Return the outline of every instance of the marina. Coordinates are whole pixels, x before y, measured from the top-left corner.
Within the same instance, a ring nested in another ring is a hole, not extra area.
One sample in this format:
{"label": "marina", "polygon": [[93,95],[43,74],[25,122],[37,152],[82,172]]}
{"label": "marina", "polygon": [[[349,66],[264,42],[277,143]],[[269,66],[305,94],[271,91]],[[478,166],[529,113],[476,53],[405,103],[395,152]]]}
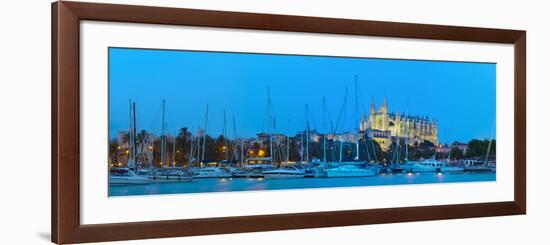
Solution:
{"label": "marina", "polygon": [[[418,90],[416,95],[407,91],[419,89],[404,81],[391,94],[393,99],[401,100],[400,112],[390,110],[389,101],[385,95],[381,104],[376,102],[373,96],[370,100],[364,96],[364,86],[369,86],[368,92],[373,95],[377,92],[372,75],[358,68],[334,73],[334,81],[319,77],[324,83],[308,83],[289,75],[285,81],[258,83],[267,77],[262,74],[237,86],[227,86],[224,75],[198,83],[189,84],[193,89],[185,87],[171,77],[164,77],[170,81],[162,89],[151,88],[163,97],[147,96],[147,89],[141,90],[140,99],[134,99],[133,86],[117,87],[119,96],[111,96],[118,110],[110,115],[118,120],[112,126],[109,143],[109,196],[293,189],[365,186],[492,181],[496,181],[496,153],[495,126],[491,127],[492,116],[484,120],[482,134],[471,127],[466,131],[456,130],[461,127],[453,122],[461,116],[451,113],[468,101],[461,97],[454,100],[446,99],[451,95],[444,89],[439,101],[422,97],[424,90]],[[270,63],[274,55],[185,52],[173,52],[175,56],[193,57],[214,56],[228,64],[238,58],[251,67],[258,65],[254,59]],[[277,63],[285,69],[295,69],[287,64],[295,62],[306,70],[314,67],[301,62],[307,60],[321,66],[327,62],[372,65],[383,61],[322,57],[280,56],[290,63]],[[494,109],[479,109],[480,104],[470,105],[472,115],[488,115],[485,111]],[[111,49],[116,53],[133,56],[134,52],[163,52]],[[476,64],[475,69],[482,67],[483,72],[491,73],[494,67]],[[409,107],[418,112],[429,112],[432,116],[409,112]],[[224,66],[218,66],[229,75],[239,70],[226,70]],[[185,75],[195,76],[200,73],[189,69]],[[446,124],[440,123],[438,116],[446,115]],[[406,67],[409,61],[391,61]],[[428,67],[441,64],[417,62]],[[215,75],[205,71],[200,77]],[[315,76],[317,68],[307,73]],[[208,83],[218,84],[211,88]],[[120,70],[121,74],[132,75]],[[126,81],[122,75],[119,81]]]}

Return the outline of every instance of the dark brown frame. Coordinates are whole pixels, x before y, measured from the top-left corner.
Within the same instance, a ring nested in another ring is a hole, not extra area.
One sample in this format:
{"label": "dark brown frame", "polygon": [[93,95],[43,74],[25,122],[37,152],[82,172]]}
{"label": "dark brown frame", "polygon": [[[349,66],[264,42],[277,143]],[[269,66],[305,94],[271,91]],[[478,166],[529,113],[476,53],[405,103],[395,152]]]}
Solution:
{"label": "dark brown frame", "polygon": [[[52,149],[51,170],[52,211],[51,222],[52,241],[58,244],[200,235],[327,227],[462,218],[526,214],[526,31],[402,23],[279,15],[171,8],[73,2],[63,2],[52,3]],[[87,20],[231,28],[353,35],[499,43],[514,44],[515,62],[514,132],[515,136],[514,177],[514,201],[486,203],[374,209],[324,212],[197,219],[91,225],[80,225],[79,186],[80,109],[79,76],[79,24],[81,20]]]}

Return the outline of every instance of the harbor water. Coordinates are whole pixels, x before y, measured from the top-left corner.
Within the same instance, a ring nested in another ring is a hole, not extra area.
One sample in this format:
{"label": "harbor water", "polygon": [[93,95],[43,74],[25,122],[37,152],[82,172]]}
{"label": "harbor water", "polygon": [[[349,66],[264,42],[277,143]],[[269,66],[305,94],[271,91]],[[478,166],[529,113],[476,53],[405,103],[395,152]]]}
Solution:
{"label": "harbor water", "polygon": [[278,179],[250,178],[210,178],[198,179],[194,178],[191,182],[167,183],[151,183],[144,185],[109,186],[109,196],[153,195],[162,194],[174,194],[197,193],[244,191],[276,190],[293,189],[367,186],[418,184],[441,183],[468,182],[496,181],[496,172],[471,173],[467,172],[453,173],[439,173],[431,172],[429,173],[419,173],[409,174],[405,173],[383,174],[371,177],[339,178],[300,178]]}

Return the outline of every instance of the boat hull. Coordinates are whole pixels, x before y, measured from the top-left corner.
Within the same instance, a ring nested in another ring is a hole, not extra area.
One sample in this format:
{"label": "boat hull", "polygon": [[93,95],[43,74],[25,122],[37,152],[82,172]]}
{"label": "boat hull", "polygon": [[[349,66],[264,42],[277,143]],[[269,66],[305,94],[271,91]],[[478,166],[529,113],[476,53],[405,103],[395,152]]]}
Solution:
{"label": "boat hull", "polygon": [[198,179],[203,178],[229,178],[234,177],[230,174],[224,174],[208,175],[204,175],[198,174],[200,175],[194,175],[192,178]]}
{"label": "boat hull", "polygon": [[147,178],[135,177],[109,177],[109,184],[112,185],[144,185],[149,184],[149,180]]}
{"label": "boat hull", "polygon": [[264,175],[260,173],[234,173],[232,176],[235,178],[260,178],[264,177]]}
{"label": "boat hull", "polygon": [[373,172],[369,171],[341,171],[328,170],[326,171],[326,175],[328,178],[332,178],[351,177],[371,177],[377,175]]}
{"label": "boat hull", "polygon": [[304,178],[305,176],[304,174],[300,174],[282,173],[271,173],[267,174],[265,173],[263,174],[264,178],[269,179],[280,179],[297,178]]}
{"label": "boat hull", "polygon": [[153,176],[148,176],[149,180],[152,182],[158,182],[156,183],[163,182],[190,182],[192,181],[192,177],[188,176],[183,176],[165,175],[155,175]]}

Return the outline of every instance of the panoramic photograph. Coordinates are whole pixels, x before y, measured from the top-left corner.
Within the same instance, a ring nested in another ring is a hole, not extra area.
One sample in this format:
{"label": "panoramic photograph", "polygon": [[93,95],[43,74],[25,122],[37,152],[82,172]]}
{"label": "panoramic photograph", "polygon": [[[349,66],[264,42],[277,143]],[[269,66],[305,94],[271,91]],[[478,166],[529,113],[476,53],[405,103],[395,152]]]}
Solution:
{"label": "panoramic photograph", "polygon": [[109,110],[108,161],[108,165],[109,197],[123,196],[323,188],[345,188],[391,185],[435,184],[467,182],[496,181],[496,63],[392,59],[203,51],[144,49],[110,47],[109,51]]}

